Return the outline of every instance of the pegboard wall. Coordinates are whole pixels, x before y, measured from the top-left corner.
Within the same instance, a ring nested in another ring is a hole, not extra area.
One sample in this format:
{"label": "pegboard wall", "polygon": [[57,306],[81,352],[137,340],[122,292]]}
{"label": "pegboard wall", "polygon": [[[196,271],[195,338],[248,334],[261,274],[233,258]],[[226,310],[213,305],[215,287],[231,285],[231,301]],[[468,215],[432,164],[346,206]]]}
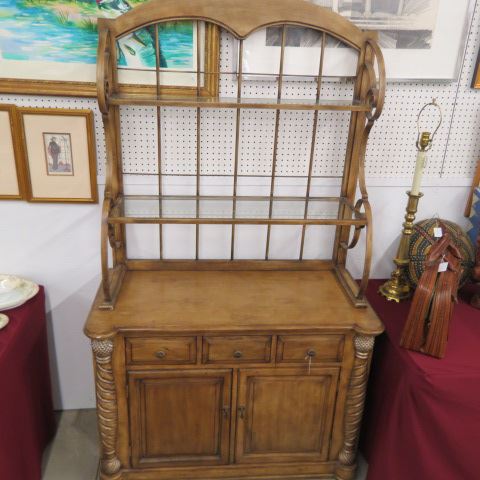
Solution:
{"label": "pegboard wall", "polygon": [[[470,178],[480,154],[480,92],[470,88],[480,44],[480,2],[477,0],[469,31],[464,61],[458,82],[388,82],[385,107],[381,117],[372,130],[366,160],[368,178],[410,178],[414,169],[416,129],[416,117],[421,106],[436,98],[443,111],[444,119],[429,157],[426,176],[432,178]],[[136,175],[158,174],[157,157],[157,131],[156,108],[130,107],[121,108],[124,172]],[[196,175],[196,108],[162,108],[162,175]],[[235,131],[235,111],[224,109],[214,110],[206,109],[201,111],[201,175],[233,175]],[[272,166],[273,134],[276,112],[261,110],[243,110],[241,114],[240,139],[239,176],[270,176]],[[277,169],[277,176],[305,176],[309,158],[313,111],[281,111]],[[321,112],[319,114],[313,175],[319,177],[339,177],[342,173],[348,130],[348,112]],[[90,109],[94,110],[99,177],[105,174],[105,143],[101,118],[95,99],[63,97],[0,95],[0,102],[32,107]],[[245,80],[242,95],[246,97],[276,97],[276,83],[264,80]],[[353,86],[352,82],[345,80],[338,82],[323,82],[321,98],[351,99]],[[283,97],[315,97],[315,82],[289,81],[284,83]],[[234,67],[234,38],[224,31],[221,40],[221,71],[232,71]],[[221,76],[220,91],[221,96],[235,96],[237,87],[233,76]]]}

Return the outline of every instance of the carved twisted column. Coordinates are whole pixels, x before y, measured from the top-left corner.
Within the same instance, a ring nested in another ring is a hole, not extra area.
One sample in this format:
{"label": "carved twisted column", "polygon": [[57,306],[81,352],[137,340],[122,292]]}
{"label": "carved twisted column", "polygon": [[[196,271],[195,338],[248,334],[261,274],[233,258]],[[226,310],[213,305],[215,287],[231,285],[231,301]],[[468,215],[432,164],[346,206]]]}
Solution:
{"label": "carved twisted column", "polygon": [[116,453],[117,431],[118,427],[117,420],[117,403],[115,385],[112,364],[113,340],[109,339],[102,340],[92,340],[92,348],[95,359],[95,374],[97,409],[97,415],[101,444],[101,478],[111,480],[120,478],[119,472],[121,465]]}
{"label": "carved twisted column", "polygon": [[355,347],[355,359],[349,386],[347,398],[344,425],[344,443],[339,455],[339,465],[337,469],[337,478],[343,480],[348,480],[352,478],[355,472],[355,464],[359,434],[364,407],[368,379],[370,358],[373,350],[374,342],[374,336],[364,336],[360,335],[355,337],[354,343]]}

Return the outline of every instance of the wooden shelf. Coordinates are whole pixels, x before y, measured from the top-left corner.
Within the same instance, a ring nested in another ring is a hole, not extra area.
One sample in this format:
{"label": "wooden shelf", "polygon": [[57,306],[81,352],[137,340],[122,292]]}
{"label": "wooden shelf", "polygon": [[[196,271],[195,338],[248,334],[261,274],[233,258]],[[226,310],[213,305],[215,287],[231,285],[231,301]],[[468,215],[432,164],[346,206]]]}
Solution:
{"label": "wooden shelf", "polygon": [[314,99],[285,99],[277,100],[277,98],[244,98],[238,99],[235,97],[202,97],[192,96],[178,97],[150,95],[128,94],[114,94],[109,97],[109,103],[112,105],[133,105],[150,106],[183,107],[218,108],[235,109],[239,108],[246,109],[296,110],[314,110],[347,111],[367,112],[371,110],[370,106],[356,101],[338,100],[321,100],[318,102]]}
{"label": "wooden shelf", "polygon": [[338,213],[340,205],[345,204],[354,213],[352,206],[341,197],[292,197],[242,196],[124,196],[119,198],[109,217],[109,223],[197,224],[252,224],[273,225],[277,224],[300,225],[351,225],[362,226],[367,224],[365,217],[361,214],[356,214],[352,219],[338,219]]}

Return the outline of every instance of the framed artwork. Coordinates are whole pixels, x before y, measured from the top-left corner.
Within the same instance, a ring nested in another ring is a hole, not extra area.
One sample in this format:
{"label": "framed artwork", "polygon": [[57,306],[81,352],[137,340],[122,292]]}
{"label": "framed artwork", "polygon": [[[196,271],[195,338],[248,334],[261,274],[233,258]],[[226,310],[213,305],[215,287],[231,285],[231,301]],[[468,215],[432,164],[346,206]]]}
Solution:
{"label": "framed artwork", "polygon": [[[334,11],[344,16],[361,28],[378,32],[379,40],[385,59],[387,78],[398,80],[418,80],[423,79],[454,80],[458,78],[468,30],[474,4],[473,0],[367,0],[310,0],[311,2]],[[284,67],[284,73],[311,76],[317,75],[321,48],[321,34],[313,30],[302,27],[292,27],[287,28]],[[245,40],[243,73],[252,75],[264,73],[268,75],[277,74],[279,70],[282,30],[274,26],[256,32]],[[355,76],[357,52],[332,38],[328,38],[325,49],[324,77],[342,77]]]}
{"label": "framed artwork", "polygon": [[0,105],[0,199],[24,199],[26,195],[26,189],[24,159],[21,138],[21,131],[18,117],[18,113],[14,105]]}
{"label": "framed artwork", "polygon": [[[478,160],[477,165],[472,184],[467,201],[464,214],[466,218],[470,216],[473,202],[475,193],[477,190],[477,198],[480,193],[479,191],[480,187],[480,160]],[[477,210],[480,206],[480,203],[477,207]],[[478,214],[480,217],[480,210]]]}
{"label": "framed artwork", "polygon": [[93,113],[89,110],[38,109],[32,108],[19,108],[23,131],[23,141],[28,175],[27,188],[27,200],[35,202],[65,202],[96,203],[98,199],[96,176],[96,160],[94,134],[94,122]]}
{"label": "framed artwork", "polygon": [[472,88],[476,89],[480,89],[480,51],[479,54],[477,58],[476,67],[475,66],[474,76],[472,80]]}
{"label": "framed artwork", "polygon": [[[96,96],[96,62],[98,38],[97,21],[98,17],[113,18],[148,0],[50,0],[46,1],[28,0],[0,0],[0,92],[9,93]],[[159,42],[163,88],[173,94],[197,94],[193,82],[196,76],[191,72],[197,68],[197,44],[201,54],[201,71],[219,72],[219,28],[213,25],[188,21],[172,21],[159,26]],[[117,45],[117,62],[126,71],[120,77],[124,90],[132,93],[150,88],[148,81],[142,86],[128,84],[128,70],[146,71],[155,69],[156,55],[154,27],[148,27],[125,36]],[[218,74],[207,75],[202,90],[202,95],[218,95]]]}

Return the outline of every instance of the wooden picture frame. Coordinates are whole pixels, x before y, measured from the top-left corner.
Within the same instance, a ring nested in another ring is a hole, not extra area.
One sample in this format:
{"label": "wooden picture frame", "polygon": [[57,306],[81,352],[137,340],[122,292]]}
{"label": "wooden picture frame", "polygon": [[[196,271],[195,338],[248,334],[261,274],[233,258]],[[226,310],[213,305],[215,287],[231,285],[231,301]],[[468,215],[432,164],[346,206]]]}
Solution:
{"label": "wooden picture frame", "polygon": [[[26,177],[24,153],[22,143],[21,127],[17,109],[15,105],[4,104],[0,104],[0,199],[5,200],[20,200],[26,198]],[[12,184],[16,181],[16,185]]]}
{"label": "wooden picture frame", "polygon": [[[124,12],[120,9],[107,9],[98,7],[96,3],[73,3],[59,1],[54,4],[37,5],[34,13],[31,7],[20,3],[6,15],[4,29],[11,40],[0,58],[0,93],[57,95],[70,96],[96,97],[96,83],[95,64],[97,40],[97,19],[112,18]],[[200,91],[201,96],[218,96],[220,49],[220,30],[215,24],[205,24],[197,30],[197,24],[193,22],[192,58],[196,58],[194,45],[198,40],[202,51],[202,60],[201,69],[208,73]],[[178,67],[174,65],[164,71],[181,72],[176,75],[171,73],[166,74],[169,83],[162,85],[161,93],[174,96],[197,95],[197,89],[189,84],[189,75],[182,75],[180,68],[186,71],[191,69],[186,66]],[[120,87],[124,93],[156,93],[155,86],[131,84],[126,82]],[[50,41],[55,43],[55,56],[44,58],[44,43]],[[28,48],[24,45],[23,30],[31,31]],[[154,35],[147,36],[150,42],[149,51],[156,49]],[[147,0],[137,0],[130,4],[133,9]],[[37,53],[34,47],[37,36],[42,42]],[[179,35],[174,21],[171,34]],[[46,37],[45,28],[50,29],[53,34]],[[177,62],[176,53],[172,55],[172,62]],[[81,44],[70,43],[70,37]],[[137,57],[141,57],[144,52],[138,52]],[[43,20],[38,22],[38,16]]]}
{"label": "wooden picture frame", "polygon": [[[472,206],[474,192],[477,187],[480,187],[480,160],[478,160],[476,169],[471,187],[469,193],[464,214],[465,217],[470,217]],[[480,89],[480,83],[479,85],[478,89],[479,87]]]}
{"label": "wooden picture frame", "polygon": [[98,203],[98,194],[96,174],[96,154],[93,111],[89,110],[25,108],[18,108],[22,129],[22,139],[27,177],[26,187],[27,201],[34,202],[87,203]]}
{"label": "wooden picture frame", "polygon": [[480,51],[479,51],[474,72],[474,76],[472,80],[472,84],[471,87],[475,89],[480,89]]}

